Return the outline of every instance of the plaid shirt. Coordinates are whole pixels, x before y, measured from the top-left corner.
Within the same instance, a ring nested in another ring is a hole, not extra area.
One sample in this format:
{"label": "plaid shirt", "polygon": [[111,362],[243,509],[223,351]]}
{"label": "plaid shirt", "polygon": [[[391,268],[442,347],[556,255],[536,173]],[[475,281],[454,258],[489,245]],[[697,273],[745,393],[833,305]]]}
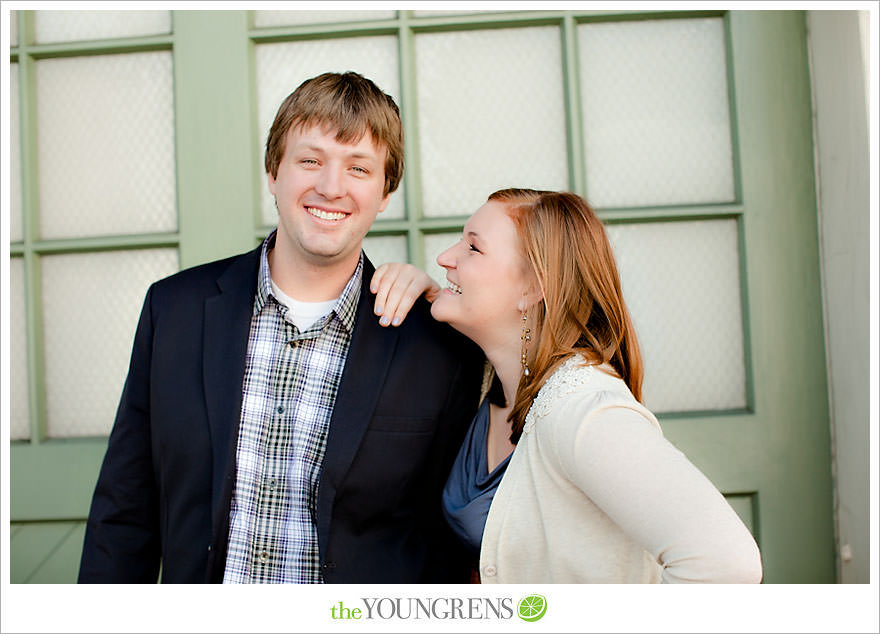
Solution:
{"label": "plaid shirt", "polygon": [[243,386],[243,399],[237,449],[237,477],[231,505],[229,544],[223,583],[322,583],[316,527],[316,499],[329,422],[350,344],[363,273],[363,256],[331,312],[303,332],[286,319],[287,307],[279,303],[272,293],[268,256],[275,239],[274,231],[263,243],[256,296],[250,330]]}

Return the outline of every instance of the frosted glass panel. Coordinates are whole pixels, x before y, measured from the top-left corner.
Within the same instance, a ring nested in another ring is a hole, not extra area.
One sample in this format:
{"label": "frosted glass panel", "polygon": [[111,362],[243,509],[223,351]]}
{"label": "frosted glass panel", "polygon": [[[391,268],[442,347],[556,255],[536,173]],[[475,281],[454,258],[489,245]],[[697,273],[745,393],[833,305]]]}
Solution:
{"label": "frosted glass panel", "polygon": [[544,189],[564,189],[567,185],[567,161],[560,44],[560,34],[556,27],[529,28],[417,34],[415,39],[419,137],[424,212],[426,216],[470,215],[497,189],[514,186]]}
{"label": "frosted glass panel", "polygon": [[10,92],[9,96],[10,104],[10,158],[11,162],[10,171],[10,240],[14,242],[23,240],[22,193],[21,188],[21,162],[19,102],[19,86],[18,63],[10,63]]}
{"label": "frosted glass panel", "polygon": [[428,234],[424,235],[423,242],[425,257],[425,270],[441,287],[445,288],[447,271],[437,263],[437,257],[444,251],[461,239],[462,235],[460,232],[448,233]]}
{"label": "frosted glass panel", "polygon": [[375,20],[387,20],[396,18],[396,11],[349,11],[345,10],[335,11],[254,11],[254,26],[258,28],[295,25]]}
{"label": "frosted glass panel", "polygon": [[407,236],[399,235],[393,236],[366,236],[363,246],[366,253],[375,267],[387,262],[408,262]]}
{"label": "frosted glass panel", "polygon": [[587,193],[592,204],[599,208],[725,202],[734,200],[734,186],[723,21],[719,18],[684,20],[663,20],[586,24],[578,26],[582,115],[584,128]]}
{"label": "frosted glass panel", "polygon": [[10,440],[21,440],[30,438],[29,423],[29,411],[27,367],[24,273],[24,264],[22,258],[12,258],[10,262],[10,408]]}
{"label": "frosted glass panel", "polygon": [[625,299],[631,312],[640,342],[645,366],[644,403],[655,412],[734,409],[746,407],[744,355],[739,270],[737,227],[735,220],[713,220],[614,225],[607,227],[619,268]]}
{"label": "frosted glass panel", "polygon": [[42,261],[48,431],[51,437],[93,436],[109,434],[127,372],[134,334],[146,291],[149,284],[178,270],[178,254],[176,249],[140,250],[46,256]]}
{"label": "frosted glass panel", "polygon": [[12,10],[14,11],[10,11],[10,46],[14,47],[19,45],[18,38],[18,11]]}
{"label": "frosted glass panel", "polygon": [[166,34],[171,32],[171,16],[169,11],[35,11],[35,42],[42,43],[102,39]]}
{"label": "frosted glass panel", "polygon": [[174,122],[172,86],[172,57],[167,51],[43,60],[36,63],[38,146],[42,238],[55,238],[174,231],[177,226],[175,186]]}
{"label": "frosted glass panel", "polygon": [[[268,132],[280,105],[303,81],[326,72],[358,72],[371,80],[400,106],[398,45],[396,36],[380,36],[304,41],[256,46],[256,62],[260,157],[264,155]],[[277,224],[277,215],[272,197],[264,178],[262,193],[262,220],[265,225]],[[403,217],[404,199],[402,183],[379,218],[390,219]]]}

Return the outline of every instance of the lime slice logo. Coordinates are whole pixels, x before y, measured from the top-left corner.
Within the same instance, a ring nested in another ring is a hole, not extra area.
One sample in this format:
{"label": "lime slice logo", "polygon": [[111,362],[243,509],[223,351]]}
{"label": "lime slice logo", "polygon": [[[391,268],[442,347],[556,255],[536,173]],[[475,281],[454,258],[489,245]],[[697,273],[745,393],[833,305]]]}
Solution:
{"label": "lime slice logo", "polygon": [[547,608],[547,602],[544,596],[538,595],[530,595],[523,598],[518,605],[518,615],[523,621],[530,622],[538,621],[545,615]]}

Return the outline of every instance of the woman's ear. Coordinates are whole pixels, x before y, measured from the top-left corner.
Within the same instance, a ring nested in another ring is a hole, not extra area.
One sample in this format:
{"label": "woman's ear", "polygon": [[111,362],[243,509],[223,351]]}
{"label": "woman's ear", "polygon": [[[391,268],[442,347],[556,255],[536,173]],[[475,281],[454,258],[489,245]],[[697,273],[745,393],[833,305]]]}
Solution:
{"label": "woman's ear", "polygon": [[535,304],[543,300],[544,295],[542,286],[536,275],[532,274],[522,295],[518,303],[518,308],[520,312],[525,312]]}

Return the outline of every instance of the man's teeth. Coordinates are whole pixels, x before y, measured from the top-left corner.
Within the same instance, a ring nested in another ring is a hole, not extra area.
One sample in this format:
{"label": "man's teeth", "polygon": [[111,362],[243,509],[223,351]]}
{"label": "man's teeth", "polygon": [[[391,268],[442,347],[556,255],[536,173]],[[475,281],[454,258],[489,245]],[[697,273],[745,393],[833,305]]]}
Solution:
{"label": "man's teeth", "polygon": [[461,287],[451,282],[448,282],[448,287],[453,293],[458,294],[462,294],[462,292]]}
{"label": "man's teeth", "polygon": [[312,215],[322,219],[329,220],[340,220],[345,218],[346,214],[339,212],[329,212],[316,208],[310,207],[306,207],[306,210]]}

